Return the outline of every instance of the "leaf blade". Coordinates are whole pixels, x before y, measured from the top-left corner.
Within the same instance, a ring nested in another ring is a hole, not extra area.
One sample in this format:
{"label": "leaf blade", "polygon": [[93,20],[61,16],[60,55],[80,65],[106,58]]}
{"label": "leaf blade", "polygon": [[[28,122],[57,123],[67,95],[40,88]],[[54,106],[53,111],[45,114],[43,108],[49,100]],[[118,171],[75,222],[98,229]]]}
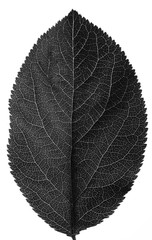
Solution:
{"label": "leaf blade", "polygon": [[94,226],[113,213],[123,199],[125,195],[131,188],[143,161],[147,129],[145,104],[141,94],[141,89],[134,71],[121,48],[105,33],[81,16],[75,11],[71,11],[64,19],[42,36],[34,46],[22,67],[14,86],[10,104],[11,122],[10,141],[8,149],[11,169],[16,181],[24,195],[37,213],[53,228],[72,237],[88,227]]}

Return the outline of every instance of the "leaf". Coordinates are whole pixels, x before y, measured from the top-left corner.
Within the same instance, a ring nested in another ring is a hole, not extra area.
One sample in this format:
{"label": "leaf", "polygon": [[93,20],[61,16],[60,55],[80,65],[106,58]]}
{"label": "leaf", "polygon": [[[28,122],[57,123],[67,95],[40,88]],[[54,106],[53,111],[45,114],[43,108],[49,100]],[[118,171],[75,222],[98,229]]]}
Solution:
{"label": "leaf", "polygon": [[74,239],[81,230],[94,226],[113,213],[123,199],[125,194],[130,190],[142,164],[145,147],[147,129],[145,104],[141,94],[140,85],[135,74],[124,53],[111,37],[79,15],[76,11],[71,11],[67,16],[41,36],[37,43],[30,52],[18,75],[12,93],[10,103],[11,125],[9,144],[8,148],[10,164],[14,178],[27,200],[40,217],[44,219],[50,226]]}

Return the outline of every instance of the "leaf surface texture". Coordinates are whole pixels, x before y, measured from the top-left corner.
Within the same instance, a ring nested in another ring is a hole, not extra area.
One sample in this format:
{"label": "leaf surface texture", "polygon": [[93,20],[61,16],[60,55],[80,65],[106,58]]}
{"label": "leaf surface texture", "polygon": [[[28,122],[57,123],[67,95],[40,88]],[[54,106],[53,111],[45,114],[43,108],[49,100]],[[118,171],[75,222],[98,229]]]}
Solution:
{"label": "leaf surface texture", "polygon": [[23,64],[14,85],[10,102],[11,126],[8,150],[12,173],[24,196],[36,212],[53,228],[74,238],[81,230],[94,226],[113,213],[133,184],[143,160],[147,132],[145,106],[141,93],[140,85],[133,69],[120,47],[105,33],[99,28],[80,16],[77,12],[72,10],[69,14],[39,38]]}

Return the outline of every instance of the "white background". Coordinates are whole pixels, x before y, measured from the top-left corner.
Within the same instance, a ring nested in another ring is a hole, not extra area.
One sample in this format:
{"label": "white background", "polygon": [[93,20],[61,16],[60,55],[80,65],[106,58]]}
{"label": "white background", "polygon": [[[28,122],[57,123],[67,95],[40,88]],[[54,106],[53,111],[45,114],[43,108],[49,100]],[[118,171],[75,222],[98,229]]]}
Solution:
{"label": "white background", "polygon": [[115,213],[98,225],[81,232],[77,237],[78,240],[90,239],[99,240],[152,240],[152,234],[151,226],[152,222],[152,12],[151,1],[129,0],[110,0],[101,1],[95,0],[91,1],[83,0],[69,1],[65,0],[43,1],[27,0],[1,0],[0,5],[0,159],[0,240],[62,240],[69,238],[65,235],[55,231],[39,217],[37,215],[28,204],[14,181],[9,168],[6,148],[8,136],[9,120],[8,105],[8,101],[12,87],[18,72],[26,56],[39,36],[46,31],[59,20],[69,13],[73,7],[78,12],[108,33],[121,46],[135,69],[143,91],[142,92],[147,106],[148,122],[149,131],[144,163],[139,173],[132,190],[127,194],[126,198]]}

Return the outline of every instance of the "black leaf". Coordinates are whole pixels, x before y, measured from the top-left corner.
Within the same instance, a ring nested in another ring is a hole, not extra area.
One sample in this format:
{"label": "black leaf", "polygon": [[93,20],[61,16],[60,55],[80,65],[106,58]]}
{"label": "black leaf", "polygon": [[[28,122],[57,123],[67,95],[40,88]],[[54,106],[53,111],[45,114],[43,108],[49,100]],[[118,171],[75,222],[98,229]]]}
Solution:
{"label": "black leaf", "polygon": [[38,214],[42,218],[52,227],[61,232],[66,234],[74,239],[81,230],[94,226],[113,213],[123,199],[125,194],[130,190],[142,164],[145,147],[147,127],[145,103],[141,95],[141,90],[135,72],[120,47],[109,36],[96,26],[80,16],[77,12],[72,10],[67,16],[41,36],[37,43],[30,52],[17,77],[10,101],[11,126],[9,144],[8,149],[11,169],[16,182],[29,203]]}

